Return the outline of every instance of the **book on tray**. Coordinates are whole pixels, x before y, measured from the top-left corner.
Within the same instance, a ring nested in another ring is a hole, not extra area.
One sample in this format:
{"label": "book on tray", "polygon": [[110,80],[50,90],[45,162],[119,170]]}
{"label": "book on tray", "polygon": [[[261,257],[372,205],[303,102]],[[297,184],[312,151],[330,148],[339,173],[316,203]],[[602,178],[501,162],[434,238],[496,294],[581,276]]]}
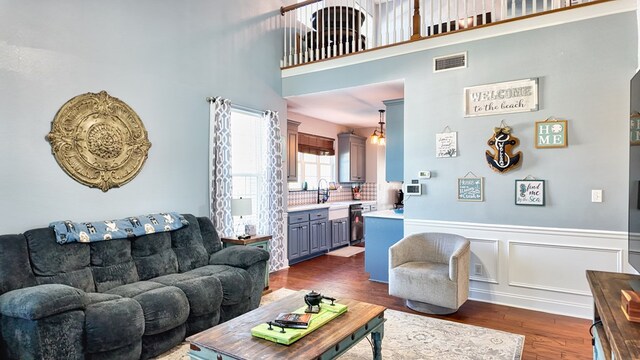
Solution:
{"label": "book on tray", "polygon": [[280,313],[273,322],[284,327],[305,329],[308,328],[311,317],[310,313],[297,314],[299,313]]}

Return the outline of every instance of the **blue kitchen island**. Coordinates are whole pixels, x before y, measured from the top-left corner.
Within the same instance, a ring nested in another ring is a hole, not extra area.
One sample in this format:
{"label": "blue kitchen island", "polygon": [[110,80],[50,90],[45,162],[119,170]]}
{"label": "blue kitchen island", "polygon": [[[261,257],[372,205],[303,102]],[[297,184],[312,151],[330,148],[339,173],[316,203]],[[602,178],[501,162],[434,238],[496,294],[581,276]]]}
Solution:
{"label": "blue kitchen island", "polygon": [[382,210],[363,214],[364,219],[365,257],[365,271],[369,272],[371,281],[388,283],[388,249],[394,244],[403,238],[404,234],[403,225],[403,214],[399,214],[391,210]]}

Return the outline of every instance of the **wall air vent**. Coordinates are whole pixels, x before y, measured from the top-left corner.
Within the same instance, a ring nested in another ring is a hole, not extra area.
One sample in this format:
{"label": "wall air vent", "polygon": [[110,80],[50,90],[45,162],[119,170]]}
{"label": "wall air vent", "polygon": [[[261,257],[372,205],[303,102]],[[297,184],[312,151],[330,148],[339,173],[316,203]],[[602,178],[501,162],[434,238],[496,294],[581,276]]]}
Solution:
{"label": "wall air vent", "polygon": [[450,70],[463,68],[467,68],[467,53],[466,52],[462,53],[456,54],[439,57],[433,59],[434,69],[434,73]]}

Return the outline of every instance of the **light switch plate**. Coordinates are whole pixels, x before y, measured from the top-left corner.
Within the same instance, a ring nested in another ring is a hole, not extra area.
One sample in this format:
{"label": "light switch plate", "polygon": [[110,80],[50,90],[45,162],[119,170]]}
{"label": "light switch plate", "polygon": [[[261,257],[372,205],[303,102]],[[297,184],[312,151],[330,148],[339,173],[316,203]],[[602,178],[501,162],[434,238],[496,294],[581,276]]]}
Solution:
{"label": "light switch plate", "polygon": [[419,171],[418,177],[422,179],[430,179],[431,177],[431,172],[429,171]]}

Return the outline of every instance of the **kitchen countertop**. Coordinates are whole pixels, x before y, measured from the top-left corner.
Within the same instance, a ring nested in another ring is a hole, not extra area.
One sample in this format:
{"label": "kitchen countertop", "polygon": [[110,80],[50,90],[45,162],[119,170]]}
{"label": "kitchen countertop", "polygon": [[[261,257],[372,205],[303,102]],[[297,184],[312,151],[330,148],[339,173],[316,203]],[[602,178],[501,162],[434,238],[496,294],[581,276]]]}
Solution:
{"label": "kitchen countertop", "polygon": [[293,212],[310,210],[327,208],[334,209],[348,208],[351,204],[375,205],[377,201],[367,201],[353,200],[351,201],[345,201],[329,202],[321,204],[313,204],[297,205],[288,207],[287,212]]}
{"label": "kitchen countertop", "polygon": [[394,219],[398,219],[403,220],[404,215],[403,213],[399,214],[394,212],[395,211],[391,209],[389,210],[383,210],[371,212],[363,213],[364,218],[368,217],[383,218]]}

